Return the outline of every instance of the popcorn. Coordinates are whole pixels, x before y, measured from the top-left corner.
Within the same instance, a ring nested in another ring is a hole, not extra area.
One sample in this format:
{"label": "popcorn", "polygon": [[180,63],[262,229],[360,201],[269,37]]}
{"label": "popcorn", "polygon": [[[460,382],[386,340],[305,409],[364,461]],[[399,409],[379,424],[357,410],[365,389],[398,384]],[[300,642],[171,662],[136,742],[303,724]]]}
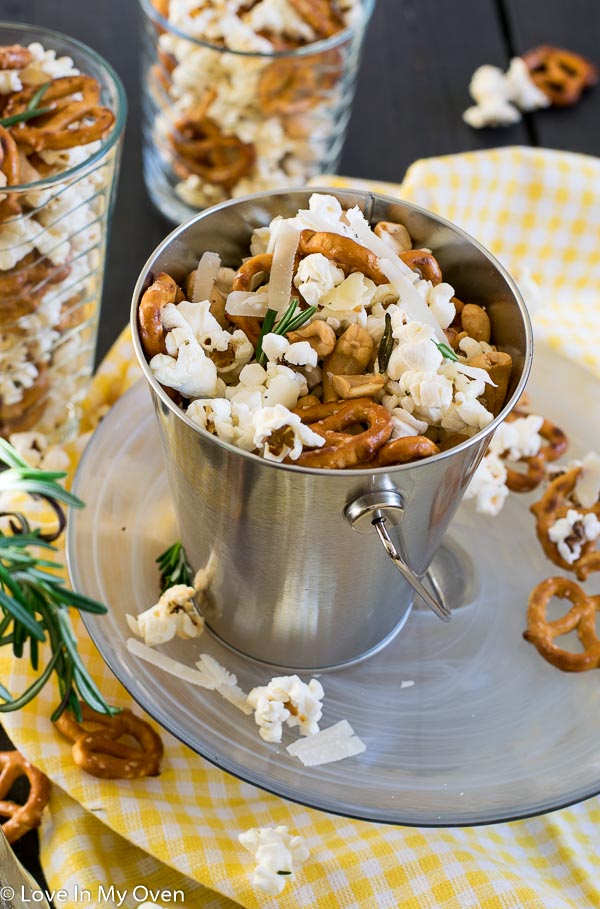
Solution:
{"label": "popcorn", "polygon": [[487,65],[480,66],[473,75],[469,87],[472,98],[476,101],[476,105],[469,108],[463,113],[463,120],[469,125],[475,128],[510,125],[521,120],[521,111],[529,111],[548,106],[550,102],[549,98],[537,87],[531,78],[527,65],[522,58],[516,57],[511,60],[509,68],[505,75],[498,67]]}
{"label": "popcorn", "polygon": [[321,298],[344,281],[344,271],[335,265],[336,264],[322,254],[318,253],[309,255],[301,260],[294,278],[294,283],[308,304],[314,306],[319,305]]}
{"label": "popcorn", "polygon": [[215,365],[206,355],[202,348],[194,338],[182,339],[181,346],[177,347],[177,358],[163,354],[157,354],[151,359],[149,365],[157,381],[161,384],[173,388],[185,397],[192,398],[216,395],[217,389],[217,370]]}
{"label": "popcorn", "polygon": [[504,455],[511,460],[519,460],[523,458],[535,456],[539,453],[542,443],[542,438],[539,432],[544,421],[541,416],[531,414],[525,417],[519,417],[512,422],[504,421],[495,432],[490,444],[490,450],[500,456]]}
{"label": "popcorn", "polygon": [[322,700],[324,693],[321,685],[315,678],[305,685],[297,675],[273,678],[267,686],[262,686],[252,689],[248,696],[248,703],[255,709],[255,720],[259,727],[259,734],[265,741],[280,742],[282,737],[282,727],[284,722],[291,727],[298,726],[302,735],[311,735],[319,731],[318,721],[322,714]]}
{"label": "popcorn", "polygon": [[178,584],[166,589],[159,599],[158,603],[141,613],[136,617],[130,615],[126,616],[129,627],[137,635],[143,639],[146,645],[151,647],[168,642],[176,636],[183,638],[194,638],[200,635],[204,627],[204,619],[197,613],[194,602],[195,589],[186,585]]}
{"label": "popcorn", "polygon": [[574,509],[569,509],[565,517],[557,520],[548,530],[548,539],[556,544],[559,554],[568,564],[572,564],[580,558],[583,544],[597,539],[600,535],[600,522],[594,513],[583,514]]}
{"label": "popcorn", "polygon": [[48,471],[68,471],[70,464],[70,459],[64,450],[57,446],[50,445],[48,439],[43,433],[30,431],[10,434],[9,441],[18,453],[31,467]]}
{"label": "popcorn", "polygon": [[479,513],[494,516],[500,512],[509,494],[508,486],[506,486],[507,470],[505,465],[497,454],[488,454],[483,458],[465,492],[464,498],[467,500],[476,498],[476,509]]}
{"label": "popcorn", "polygon": [[257,863],[251,879],[254,888],[270,896],[277,896],[282,892],[288,880],[292,880],[298,867],[309,857],[309,851],[305,844],[304,838],[300,836],[292,836],[286,826],[253,828],[239,834],[238,839],[241,844],[255,859]]}
{"label": "popcorn", "polygon": [[231,401],[221,398],[199,398],[191,402],[186,411],[186,415],[195,423],[215,435],[222,440],[229,443],[234,443],[236,433],[233,425]]}
{"label": "popcorn", "polygon": [[237,439],[237,445],[249,451],[258,450],[266,460],[281,462],[287,457],[294,461],[299,457],[305,445],[309,447],[321,447],[325,442],[324,438],[305,426],[298,415],[292,413],[284,406],[278,404],[272,407],[266,406],[254,411],[249,427],[243,435]]}

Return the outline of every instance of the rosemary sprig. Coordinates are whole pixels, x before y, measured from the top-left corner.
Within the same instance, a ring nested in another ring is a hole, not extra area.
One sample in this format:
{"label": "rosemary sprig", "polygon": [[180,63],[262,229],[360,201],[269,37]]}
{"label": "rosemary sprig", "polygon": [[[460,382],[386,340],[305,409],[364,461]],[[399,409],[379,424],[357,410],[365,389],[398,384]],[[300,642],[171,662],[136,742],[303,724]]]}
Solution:
{"label": "rosemary sprig", "polygon": [[53,108],[49,107],[45,108],[39,108],[38,105],[46,92],[52,83],[49,81],[40,86],[33,95],[28,104],[25,110],[19,113],[0,119],[0,126],[9,127],[45,114],[52,112]]}
{"label": "rosemary sprig", "polygon": [[453,350],[446,344],[442,342],[437,342],[433,342],[443,356],[443,357],[452,361],[458,362],[459,358]]}
{"label": "rosemary sprig", "polygon": [[179,584],[183,584],[187,586],[193,586],[194,572],[188,560],[185,550],[181,541],[177,541],[160,555],[155,560],[159,567],[160,573],[160,583],[161,593],[173,586]]}
{"label": "rosemary sprig", "polygon": [[[0,516],[8,518],[10,534],[0,530],[0,646],[11,646],[15,657],[20,658],[28,651],[32,670],[38,671],[40,660],[39,644],[49,644],[50,656],[42,671],[25,691],[15,697],[4,687],[0,685],[0,713],[20,709],[36,697],[54,673],[56,677],[61,701],[51,717],[54,721],[68,706],[80,717],[79,698],[98,711],[111,714],[119,711],[108,705],[87,671],[78,653],[76,640],[68,612],[69,608],[100,614],[107,611],[104,605],[64,587],[57,571],[63,567],[60,563],[43,557],[42,552],[53,553],[57,550],[52,544],[57,532],[43,534],[39,528],[32,528],[26,516],[19,512],[1,512]],[[0,439],[0,462],[7,466],[0,473],[0,492],[23,492],[48,503],[58,518],[59,534],[66,524],[60,503],[83,508],[82,501],[61,487],[57,481],[67,474],[31,468],[5,440]]]}
{"label": "rosemary sprig", "polygon": [[378,349],[378,360],[379,372],[383,374],[386,370],[393,350],[394,340],[390,313],[385,313],[385,325],[383,334]]}
{"label": "rosemary sprig", "polygon": [[298,303],[297,298],[293,297],[290,302],[289,306],[276,325],[277,312],[271,309],[267,309],[261,330],[255,353],[257,362],[263,367],[266,362],[266,356],[262,349],[262,343],[265,335],[271,332],[282,336],[292,331],[295,331],[308,321],[316,311],[316,307],[310,306],[296,314]]}

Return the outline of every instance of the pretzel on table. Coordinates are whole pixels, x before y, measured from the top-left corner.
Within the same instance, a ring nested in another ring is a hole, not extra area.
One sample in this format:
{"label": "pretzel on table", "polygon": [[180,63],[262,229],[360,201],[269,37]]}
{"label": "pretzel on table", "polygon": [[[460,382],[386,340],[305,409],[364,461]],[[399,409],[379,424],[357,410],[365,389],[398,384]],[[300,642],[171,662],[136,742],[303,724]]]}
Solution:
{"label": "pretzel on table", "polygon": [[[580,672],[600,667],[600,641],[596,634],[596,614],[600,607],[600,596],[588,596],[577,583],[567,578],[553,577],[543,581],[535,587],[530,596],[527,615],[527,628],[522,637],[534,645],[540,654],[550,663],[563,671]],[[553,597],[569,600],[572,605],[568,612],[560,618],[552,621],[547,619],[547,607]],[[582,652],[572,652],[559,647],[556,643],[556,638],[575,631],[583,648]]]}
{"label": "pretzel on table", "polygon": [[571,563],[567,562],[560,554],[557,544],[549,539],[549,530],[558,520],[564,518],[569,510],[574,509],[583,514],[593,513],[600,516],[600,502],[591,508],[582,508],[574,503],[572,498],[581,469],[581,467],[573,467],[551,480],[539,501],[529,506],[536,519],[536,532],[545,554],[554,564],[568,571],[578,572],[582,564],[586,564],[585,558],[594,547],[594,541],[586,540],[580,540],[581,554],[578,559]]}
{"label": "pretzel on table", "polygon": [[[0,752],[0,816],[9,819],[2,823],[2,830],[9,843],[14,843],[28,832],[40,825],[43,811],[49,800],[50,790],[50,781],[42,772],[35,767],[18,751]],[[25,803],[21,805],[5,798],[14,784],[20,777],[26,777],[31,787]]]}
{"label": "pretzel on table", "polygon": [[524,53],[522,57],[529,71],[530,78],[554,106],[570,106],[577,102],[585,89],[594,85],[598,80],[598,70],[592,63],[577,53],[550,45],[542,45]]}
{"label": "pretzel on table", "polygon": [[[66,709],[54,724],[58,731],[72,743],[72,753],[75,764],[92,775],[104,779],[132,779],[160,775],[160,762],[163,755],[163,747],[161,739],[148,723],[126,709],[115,715],[100,714],[82,702],[80,706],[82,715],[82,723],[78,721],[72,711]],[[138,747],[119,741],[123,737],[132,738],[138,743]]]}
{"label": "pretzel on table", "polygon": [[[541,436],[546,442],[536,455],[525,457],[518,460],[527,466],[527,470],[523,473],[507,466],[507,474],[506,485],[512,492],[529,492],[538,487],[546,475],[547,471],[547,464],[556,460],[564,454],[568,446],[568,439],[564,432],[557,426],[545,418],[539,432]],[[507,417],[506,422],[512,422],[528,415],[524,412],[515,408]]]}

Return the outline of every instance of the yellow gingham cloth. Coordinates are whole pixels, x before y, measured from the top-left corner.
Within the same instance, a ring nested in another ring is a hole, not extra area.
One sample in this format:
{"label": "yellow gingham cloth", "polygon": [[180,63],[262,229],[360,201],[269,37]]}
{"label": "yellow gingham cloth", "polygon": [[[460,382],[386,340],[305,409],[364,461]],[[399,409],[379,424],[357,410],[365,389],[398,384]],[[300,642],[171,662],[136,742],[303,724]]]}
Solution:
{"label": "yellow gingham cloth", "polygon": [[[3,716],[9,734],[30,760],[46,772],[54,782],[52,800],[41,832],[41,856],[50,887],[67,889],[72,897],[60,906],[117,906],[120,897],[108,887],[127,892],[121,906],[132,909],[162,890],[172,895],[154,900],[158,905],[228,909],[232,906],[337,909],[577,909],[600,905],[600,802],[597,798],[540,818],[473,829],[412,829],[347,820],[289,803],[222,773],[163,731],[166,758],[159,778],[135,781],[100,781],[78,770],[72,763],[69,746],[53,729],[48,719],[57,699],[52,683],[25,710]],[[337,186],[367,186],[417,202],[457,223],[495,252],[514,274],[527,267],[541,288],[544,309],[534,318],[537,335],[600,374],[600,161],[566,153],[516,148],[431,159],[412,165],[401,187],[331,178],[327,181]],[[237,834],[250,827],[283,824],[306,838],[311,856],[278,899],[255,893],[249,882],[254,860],[238,845]],[[84,435],[70,448],[74,462],[98,418],[139,375],[126,331],[99,370],[91,389],[83,422]],[[78,623],[81,654],[109,702],[134,707]],[[29,681],[26,660],[16,661],[0,649],[0,679],[15,693]]]}

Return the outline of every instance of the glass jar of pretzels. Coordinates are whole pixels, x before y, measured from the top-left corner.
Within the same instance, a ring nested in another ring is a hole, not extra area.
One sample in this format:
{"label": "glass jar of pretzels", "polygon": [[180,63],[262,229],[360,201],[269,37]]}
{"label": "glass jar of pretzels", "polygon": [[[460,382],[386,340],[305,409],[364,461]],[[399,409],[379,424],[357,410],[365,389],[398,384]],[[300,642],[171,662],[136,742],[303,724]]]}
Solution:
{"label": "glass jar of pretzels", "polygon": [[122,85],[108,64],[79,42],[44,29],[8,25],[0,27],[0,436],[36,429],[59,442],[74,434],[78,424],[78,408],[92,371],[109,221],[117,176],[126,105]]}
{"label": "glass jar of pretzels", "polygon": [[222,2],[189,0],[140,0],[143,14],[144,170],[148,192],[161,213],[178,224],[200,210],[228,199],[271,189],[303,186],[314,174],[334,171],[339,160],[351,107],[363,38],[375,0],[291,0],[284,4],[271,0],[233,0],[224,14]]}

